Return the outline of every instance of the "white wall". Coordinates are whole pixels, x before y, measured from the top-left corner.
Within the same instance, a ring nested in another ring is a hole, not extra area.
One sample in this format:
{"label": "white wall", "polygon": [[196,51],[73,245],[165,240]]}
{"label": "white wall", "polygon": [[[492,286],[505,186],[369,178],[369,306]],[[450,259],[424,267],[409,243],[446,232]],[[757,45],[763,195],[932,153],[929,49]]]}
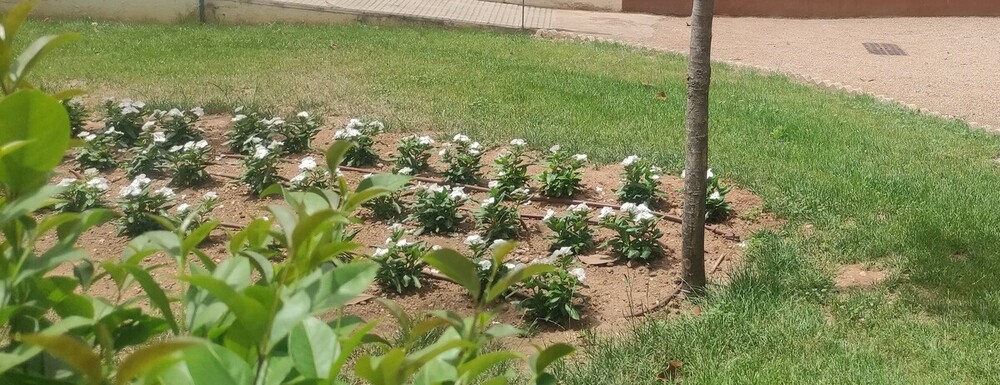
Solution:
{"label": "white wall", "polygon": [[[523,0],[523,4],[527,6],[533,6],[551,8],[571,9],[594,10],[617,11],[621,11],[622,7],[622,0]],[[522,0],[480,0],[483,1],[499,2],[522,5]]]}
{"label": "white wall", "polygon": [[[108,20],[171,23],[187,19],[196,20],[198,16],[198,0],[40,0],[32,15],[34,17],[61,18],[88,18]],[[21,1],[15,0],[0,0],[0,9],[5,10]]]}

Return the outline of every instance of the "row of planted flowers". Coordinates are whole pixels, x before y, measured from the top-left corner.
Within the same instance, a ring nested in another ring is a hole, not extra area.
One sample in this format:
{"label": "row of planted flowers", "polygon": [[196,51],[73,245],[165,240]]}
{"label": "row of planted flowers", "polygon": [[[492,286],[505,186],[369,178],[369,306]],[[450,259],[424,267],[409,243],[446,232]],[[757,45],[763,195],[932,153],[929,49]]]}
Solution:
{"label": "row of planted flowers", "polygon": [[[201,109],[150,110],[143,102],[124,101],[105,104],[104,128],[91,132],[83,128],[84,114],[79,106],[68,104],[77,134],[85,143],[75,157],[87,180],[66,179],[59,183],[67,187],[58,210],[75,211],[106,205],[101,196],[110,186],[98,173],[120,165],[133,180],[119,192],[118,206],[123,213],[117,224],[122,233],[137,234],[164,226],[162,219],[194,229],[208,218],[219,197],[210,191],[198,203],[177,203],[175,193],[166,185],[155,189],[148,175],[171,175],[167,183],[176,187],[196,187],[209,180],[210,146],[196,125],[204,113]],[[585,283],[585,271],[574,257],[597,248],[591,223],[610,229],[616,235],[600,244],[622,260],[650,260],[666,254],[659,240],[663,234],[657,227],[660,218],[648,207],[659,199],[661,170],[633,154],[623,161],[624,170],[617,196],[623,203],[619,211],[605,206],[595,215],[586,204],[573,205],[560,215],[550,208],[542,220],[553,234],[549,236],[552,254],[531,261],[558,265],[559,271],[534,278],[524,286],[519,302],[531,318],[556,322],[579,318],[578,288]],[[491,247],[518,239],[522,232],[519,208],[533,196],[527,186],[533,178],[539,182],[536,194],[552,198],[570,198],[579,193],[587,155],[570,153],[555,145],[544,156],[544,170],[534,178],[528,175],[529,157],[525,140],[516,139],[494,159],[494,178],[486,183],[487,195],[474,211],[475,232],[464,239],[479,264],[482,279],[495,279],[521,267],[513,261],[497,268],[501,274],[491,274],[492,262],[487,255]],[[306,111],[289,118],[264,118],[259,112],[237,110],[225,144],[231,152],[244,155],[243,172],[237,179],[252,195],[259,195],[270,185],[283,182],[277,173],[282,155],[306,152],[322,125]],[[462,207],[473,201],[463,187],[420,183],[407,192],[400,192],[366,203],[375,218],[387,221],[407,220],[415,224],[414,237],[425,233],[454,234],[465,219]],[[421,259],[432,247],[421,241],[409,242],[401,224],[393,224],[390,238],[368,256],[380,265],[377,281],[383,289],[403,293],[420,288],[425,266]],[[440,171],[444,183],[459,185],[481,185],[484,181],[482,159],[486,148],[460,133],[437,151],[446,167]],[[383,161],[374,146],[385,128],[381,122],[353,120],[334,134],[334,139],[354,142],[340,167],[371,167]],[[401,138],[391,162],[395,173],[417,175],[431,171],[430,158],[436,141],[426,135]],[[339,188],[340,166],[332,171],[308,155],[299,162],[300,173],[286,182],[291,189]],[[730,210],[724,196],[729,190],[709,175],[709,219],[722,220]]]}

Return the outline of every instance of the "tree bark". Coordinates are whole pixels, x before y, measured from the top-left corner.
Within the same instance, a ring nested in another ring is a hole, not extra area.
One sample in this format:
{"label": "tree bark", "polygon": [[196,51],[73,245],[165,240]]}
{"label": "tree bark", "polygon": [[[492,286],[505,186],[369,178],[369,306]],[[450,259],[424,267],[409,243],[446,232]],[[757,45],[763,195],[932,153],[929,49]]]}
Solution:
{"label": "tree bark", "polygon": [[691,38],[687,82],[686,141],[685,173],[684,184],[685,197],[683,207],[683,234],[682,250],[684,289],[688,292],[702,292],[706,284],[704,253],[706,191],[707,187],[709,92],[711,77],[710,59],[714,0],[694,0],[691,21]]}

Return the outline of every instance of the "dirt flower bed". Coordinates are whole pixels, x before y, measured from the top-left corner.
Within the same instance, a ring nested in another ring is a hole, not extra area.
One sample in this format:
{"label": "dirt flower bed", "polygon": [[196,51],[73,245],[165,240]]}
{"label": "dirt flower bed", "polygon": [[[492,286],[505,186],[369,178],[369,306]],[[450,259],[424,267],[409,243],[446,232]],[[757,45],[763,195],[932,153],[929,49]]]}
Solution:
{"label": "dirt flower bed", "polygon": [[[518,304],[526,293],[510,296],[500,321],[519,325],[532,332],[524,341],[569,341],[584,329],[612,330],[628,324],[635,316],[652,308],[679,311],[676,302],[664,307],[662,301],[679,286],[681,265],[677,251],[681,248],[681,226],[668,220],[659,220],[651,230],[663,234],[655,242],[663,249],[661,258],[624,260],[604,244],[616,237],[616,231],[602,225],[602,218],[623,213],[618,194],[629,160],[605,166],[588,163],[584,154],[557,157],[558,146],[545,151],[522,150],[525,196],[504,203],[517,213],[512,240],[518,244],[507,260],[510,267],[567,256],[553,245],[552,232],[545,221],[574,211],[587,219],[593,243],[568,256],[567,271],[579,280],[573,300],[579,316],[556,323],[527,316]],[[363,182],[369,173],[409,173],[416,177],[412,188],[399,194],[402,211],[396,219],[382,219],[383,215],[365,207],[355,240],[368,255],[356,256],[361,259],[387,253],[389,244],[409,245],[418,241],[430,248],[451,248],[467,256],[482,255],[492,240],[470,243],[469,238],[483,237],[475,214],[495,201],[496,180],[511,175],[497,175],[496,165],[522,142],[487,148],[462,135],[444,137],[439,133],[409,133],[385,132],[371,137],[370,164],[345,165],[336,171],[351,187]],[[188,121],[200,138],[192,146],[205,150],[207,180],[199,184],[171,183],[171,199],[165,212],[172,214],[199,206],[205,196],[216,197],[206,216],[222,222],[203,248],[215,261],[226,257],[228,235],[251,221],[268,215],[264,207],[278,200],[257,195],[240,182],[247,177],[245,162],[261,155],[260,149],[279,151],[275,145],[250,147],[241,155],[231,140],[236,126],[249,117],[237,112],[232,115],[203,115],[199,112]],[[729,268],[740,261],[746,237],[760,229],[775,226],[778,222],[763,210],[763,202],[747,190],[732,188],[722,199],[730,210],[723,221],[712,225],[706,237],[706,263],[713,278],[724,280]],[[463,315],[472,314],[474,303],[462,288],[423,267],[418,288],[403,291],[375,285],[346,309],[366,319],[390,318],[388,313],[371,299],[382,297],[394,300],[410,313],[434,309],[448,309]],[[347,119],[329,116],[322,125],[317,124],[304,152],[282,155],[276,162],[275,181],[287,185],[308,184],[309,178],[325,179],[315,163],[323,164],[322,150],[345,135],[344,127],[364,127]],[[423,231],[423,225],[411,217],[418,195],[435,187],[453,186],[463,194],[453,227],[441,232]],[[106,224],[90,230],[78,243],[98,261],[118,259],[128,242],[115,224]],[[679,176],[656,173],[658,197],[649,212],[679,217],[683,182]],[[123,166],[97,172],[105,183],[103,200],[118,211],[119,193],[136,182]],[[576,186],[570,197],[546,198],[539,191],[567,191],[560,186],[546,185],[537,176],[561,173]],[[86,172],[74,159],[67,158],[54,180],[95,178],[93,169]],[[81,121],[81,138],[108,130],[105,121]],[[166,187],[175,169],[164,169],[148,175],[152,187]],[[160,268],[154,277],[168,289],[174,287],[172,271]],[[102,295],[117,295],[109,282],[97,282],[90,290]],[[448,168],[466,156],[464,165],[481,164],[478,173]],[[112,154],[119,164],[135,161],[135,153],[120,151]],[[134,293],[120,293],[125,297],[142,295],[137,286]],[[556,164],[568,164],[569,169],[556,168]]]}

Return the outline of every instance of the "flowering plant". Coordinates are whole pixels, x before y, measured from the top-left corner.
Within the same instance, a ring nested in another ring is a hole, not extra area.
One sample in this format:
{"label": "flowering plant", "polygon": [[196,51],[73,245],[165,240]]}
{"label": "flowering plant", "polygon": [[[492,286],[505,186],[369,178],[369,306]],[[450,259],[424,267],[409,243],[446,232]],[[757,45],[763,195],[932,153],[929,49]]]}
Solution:
{"label": "flowering plant", "polygon": [[140,101],[133,101],[130,99],[124,99],[117,104],[112,100],[106,100],[105,105],[106,116],[105,119],[105,127],[116,130],[122,134],[115,139],[126,146],[131,146],[138,140],[142,133],[145,123],[145,117],[149,112],[146,104]]}
{"label": "flowering plant", "polygon": [[490,189],[496,189],[501,194],[509,194],[527,185],[529,178],[527,175],[527,165],[525,157],[526,142],[522,139],[515,139],[510,142],[512,148],[507,150],[495,159],[495,163],[496,175],[495,184],[491,184]]}
{"label": "flowering plant", "polygon": [[335,132],[334,139],[350,141],[355,144],[346,153],[342,164],[353,167],[374,165],[380,158],[373,148],[375,141],[375,137],[383,132],[385,127],[383,123],[378,121],[363,122],[358,119],[351,119],[347,125],[342,129]]}
{"label": "flowering plant", "polygon": [[653,204],[660,194],[659,190],[661,169],[652,165],[635,155],[631,155],[623,160],[621,163],[624,167],[623,180],[623,186],[618,191],[619,201],[637,204],[644,204],[648,205]]}
{"label": "flowering plant", "polygon": [[89,169],[93,168],[102,171],[112,169],[116,166],[115,151],[119,137],[123,134],[112,127],[109,127],[99,134],[86,131],[81,131],[77,136],[85,141],[84,146],[80,148],[75,157],[75,159],[81,169]]}
{"label": "flowering plant", "polygon": [[397,171],[407,169],[411,170],[412,176],[426,171],[430,168],[428,161],[430,155],[429,151],[434,143],[434,140],[428,136],[409,136],[400,140],[397,150],[399,154],[396,158],[394,162]]}
{"label": "flowering plant", "polygon": [[477,299],[482,297],[486,288],[494,285],[501,279],[509,274],[513,269],[518,268],[516,264],[511,262],[496,264],[494,264],[494,258],[479,258],[476,262],[477,274],[480,282],[481,290]]}
{"label": "flowering plant", "polygon": [[65,188],[59,195],[59,202],[54,205],[55,209],[61,212],[82,212],[89,209],[95,208],[106,207],[101,195],[110,188],[108,182],[105,178],[96,175],[97,169],[88,169],[84,174],[92,177],[85,182],[74,178],[69,178],[61,180],[58,185]]}
{"label": "flowering plant", "polygon": [[425,242],[410,242],[403,238],[405,233],[401,224],[396,223],[389,227],[393,234],[387,239],[385,248],[376,248],[370,258],[380,265],[374,280],[384,289],[390,289],[399,294],[421,288],[422,269],[426,266],[422,259],[430,249]]}
{"label": "flowering plant", "polygon": [[196,186],[201,184],[209,179],[209,175],[205,168],[209,161],[208,157],[209,151],[208,141],[200,140],[196,142],[190,141],[182,145],[178,145],[174,146],[169,149],[169,156],[171,163],[170,167],[174,173],[170,183],[171,185],[183,187]]}
{"label": "flowering plant", "polygon": [[166,208],[173,202],[175,195],[172,189],[164,187],[151,192],[151,180],[144,175],[137,175],[129,185],[122,188],[119,193],[119,200],[118,204],[124,214],[119,218],[118,225],[119,232],[132,236],[161,228],[160,224],[154,217],[168,217]]}
{"label": "flowering plant", "polygon": [[208,215],[216,206],[218,202],[218,195],[214,192],[206,192],[203,196],[201,201],[193,207],[189,204],[185,203],[181,203],[174,208],[174,214],[172,220],[182,232],[188,233],[200,227],[209,221]]}
{"label": "flowering plant", "polygon": [[665,255],[665,251],[659,241],[663,234],[657,227],[660,219],[644,204],[624,203],[621,208],[621,215],[617,215],[612,208],[603,208],[599,216],[603,227],[613,230],[617,233],[616,237],[605,242],[604,246],[610,247],[619,257],[629,260],[648,260],[661,258]]}
{"label": "flowering plant", "polygon": [[552,243],[551,248],[553,250],[565,247],[569,247],[574,254],[580,254],[592,248],[594,244],[593,230],[589,225],[588,219],[590,208],[585,204],[574,205],[569,207],[569,211],[565,214],[557,217],[553,210],[548,210],[542,222],[555,234],[547,237]]}
{"label": "flowering plant", "polygon": [[710,168],[707,175],[708,179],[707,187],[706,210],[706,220],[711,223],[718,223],[726,220],[729,216],[732,210],[731,204],[726,201],[726,195],[731,191],[731,187],[722,184],[718,177],[712,173]]}
{"label": "flowering plant", "polygon": [[558,198],[565,197],[570,197],[576,194],[581,188],[580,183],[582,179],[582,174],[580,170],[588,158],[585,154],[577,154],[573,155],[561,149],[560,145],[555,145],[550,148],[550,152],[546,157],[546,168],[538,177],[541,183],[541,194],[548,197]]}
{"label": "flowering plant", "polygon": [[164,132],[160,131],[156,131],[143,136],[130,151],[130,155],[124,164],[126,176],[133,178],[139,174],[154,175],[159,174],[165,166],[165,162],[169,159],[169,155],[164,147],[166,140],[166,136]]}
{"label": "flowering plant", "polygon": [[85,129],[85,121],[88,116],[85,106],[77,100],[73,99],[66,99],[61,102],[68,115],[70,122],[71,135],[76,136]]}
{"label": "flowering plant", "polygon": [[465,184],[475,185],[479,183],[481,179],[480,171],[482,167],[481,161],[482,155],[482,147],[479,142],[472,142],[469,137],[462,134],[456,134],[453,139],[451,148],[447,148],[440,150],[439,154],[447,165],[444,171],[444,180],[450,183]]}
{"label": "flowering plant", "polygon": [[584,285],[586,277],[585,271],[581,268],[576,268],[569,270],[559,269],[532,277],[524,283],[524,287],[529,297],[519,302],[518,306],[523,309],[528,317],[535,321],[539,320],[558,324],[568,320],[580,320],[580,301],[582,297],[578,290]]}
{"label": "flowering plant", "polygon": [[284,149],[289,153],[300,153],[309,149],[311,145],[312,140],[320,130],[320,121],[305,111],[301,111],[293,118],[282,126],[281,133],[284,138]]}
{"label": "flowering plant", "polygon": [[298,167],[300,173],[290,180],[292,190],[300,191],[312,188],[326,189],[331,186],[330,179],[331,175],[325,166],[320,166],[313,157],[309,156],[302,159]]}
{"label": "flowering plant", "polygon": [[433,185],[416,186],[416,198],[410,218],[416,221],[420,226],[418,234],[426,232],[437,233],[447,233],[456,231],[463,218],[458,209],[464,204],[468,197],[462,188],[454,188],[432,184]]}
{"label": "flowering plant", "polygon": [[489,245],[486,239],[484,239],[481,235],[477,234],[470,234],[464,239],[463,243],[470,248],[473,254],[473,259],[480,259],[484,257],[488,249],[489,251]]}
{"label": "flowering plant", "polygon": [[267,146],[273,139],[275,133],[270,128],[268,122],[273,122],[273,120],[264,120],[259,112],[250,110],[245,110],[244,107],[239,107],[234,112],[235,116],[232,119],[233,127],[227,134],[228,141],[224,144],[228,146],[232,152],[245,155],[253,155],[257,145]]}
{"label": "flowering plant", "polygon": [[190,142],[197,142],[203,139],[202,133],[193,126],[204,113],[203,108],[197,107],[188,111],[182,111],[176,108],[154,115],[163,130],[165,140],[164,144],[170,146],[178,146]]}
{"label": "flowering plant", "polygon": [[[363,206],[371,211],[374,218],[380,220],[393,220],[403,218],[405,208],[405,204],[402,200],[402,192],[398,191],[394,192],[374,198],[363,204]],[[362,179],[369,179],[373,174],[367,174]]]}
{"label": "flowering plant", "polygon": [[521,222],[516,203],[506,203],[493,197],[489,197],[481,202],[480,207],[474,214],[477,229],[486,241],[503,240],[508,240],[515,239],[519,233]]}
{"label": "flowering plant", "polygon": [[258,196],[266,189],[273,184],[277,183],[279,178],[277,170],[277,165],[280,157],[282,142],[275,141],[266,147],[260,144],[256,144],[252,155],[245,158],[243,162],[243,173],[238,177],[237,181],[248,186],[250,193]]}

